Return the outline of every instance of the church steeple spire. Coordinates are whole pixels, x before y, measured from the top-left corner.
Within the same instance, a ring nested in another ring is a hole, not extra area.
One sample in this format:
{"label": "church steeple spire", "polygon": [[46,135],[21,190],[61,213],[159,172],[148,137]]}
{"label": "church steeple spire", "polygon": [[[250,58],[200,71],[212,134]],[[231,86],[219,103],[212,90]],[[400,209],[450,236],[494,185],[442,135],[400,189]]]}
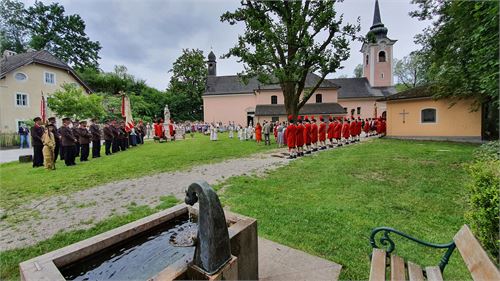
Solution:
{"label": "church steeple spire", "polygon": [[378,0],[376,0],[375,5],[374,15],[373,22],[373,26],[380,24],[382,24],[381,19],[380,13]]}
{"label": "church steeple spire", "polygon": [[377,39],[387,37],[387,33],[388,31],[386,27],[384,25],[381,20],[380,11],[378,0],[376,0],[375,3],[374,14],[373,23],[368,34],[374,34]]}

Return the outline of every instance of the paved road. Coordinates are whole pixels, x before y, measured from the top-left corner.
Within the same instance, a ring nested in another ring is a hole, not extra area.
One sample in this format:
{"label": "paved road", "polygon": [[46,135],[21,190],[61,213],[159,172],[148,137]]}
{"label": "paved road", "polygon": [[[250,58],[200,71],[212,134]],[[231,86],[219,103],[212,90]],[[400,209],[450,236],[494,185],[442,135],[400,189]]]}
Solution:
{"label": "paved road", "polygon": [[18,161],[20,155],[32,155],[33,153],[32,147],[28,149],[16,149],[0,150],[0,163],[10,162],[14,161]]}

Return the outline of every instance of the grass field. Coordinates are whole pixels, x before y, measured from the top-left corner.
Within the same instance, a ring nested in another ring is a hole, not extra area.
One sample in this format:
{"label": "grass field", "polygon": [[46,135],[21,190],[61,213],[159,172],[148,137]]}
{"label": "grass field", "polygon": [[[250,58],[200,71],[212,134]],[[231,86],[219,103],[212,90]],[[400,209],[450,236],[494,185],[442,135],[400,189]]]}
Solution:
{"label": "grass field", "polygon": [[53,171],[48,171],[43,168],[32,169],[31,164],[22,164],[15,162],[0,164],[0,209],[8,210],[33,198],[76,191],[114,181],[140,177],[157,173],[184,169],[201,164],[219,162],[225,159],[241,157],[271,148],[263,145],[257,145],[254,141],[242,142],[236,139],[229,139],[227,134],[219,134],[219,142],[210,142],[209,138],[197,133],[194,139],[187,136],[188,140],[171,143],[160,143],[146,142],[146,144],[109,156],[104,155],[98,159],[91,159],[87,162],[80,163],[77,159],[77,165],[72,167],[66,167],[62,161],[57,162],[57,169]]}
{"label": "grass field", "polygon": [[[473,145],[438,142],[421,142],[390,140],[375,140],[369,143],[326,152],[298,160],[263,177],[234,177],[217,188],[225,187],[221,199],[232,211],[257,218],[260,235],[275,241],[342,264],[341,279],[366,280],[369,275],[369,255],[371,251],[369,236],[372,228],[379,226],[391,226],[423,240],[438,243],[449,242],[464,222],[463,215],[466,208],[465,185],[469,181],[462,165],[471,159]],[[424,265],[437,265],[443,252],[424,248],[402,240],[395,239],[397,254]],[[452,280],[470,279],[459,254],[455,251],[445,272],[445,278]]]}

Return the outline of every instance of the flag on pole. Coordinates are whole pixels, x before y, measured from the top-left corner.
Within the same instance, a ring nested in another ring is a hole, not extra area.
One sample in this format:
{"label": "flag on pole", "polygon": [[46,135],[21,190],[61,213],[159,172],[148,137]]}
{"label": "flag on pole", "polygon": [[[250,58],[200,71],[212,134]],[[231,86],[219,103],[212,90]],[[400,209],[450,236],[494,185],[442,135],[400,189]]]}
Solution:
{"label": "flag on pole", "polygon": [[125,123],[126,127],[125,128],[128,133],[133,127],[134,129],[134,124],[132,116],[131,106],[130,105],[130,101],[127,95],[123,94],[122,95],[122,109],[121,114],[122,112],[122,117],[125,118]]}
{"label": "flag on pole", "polygon": [[42,97],[41,96],[40,109],[40,113],[43,124],[44,123],[46,122],[46,111],[47,111],[45,98],[43,92],[44,91],[41,91]]}

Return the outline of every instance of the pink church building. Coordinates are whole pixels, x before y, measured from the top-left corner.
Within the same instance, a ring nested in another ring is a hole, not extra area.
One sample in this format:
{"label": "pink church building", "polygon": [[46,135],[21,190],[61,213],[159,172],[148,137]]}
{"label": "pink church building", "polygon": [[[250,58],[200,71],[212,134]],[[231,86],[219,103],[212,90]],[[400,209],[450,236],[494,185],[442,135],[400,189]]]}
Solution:
{"label": "pink church building", "polygon": [[[386,103],[380,99],[396,93],[393,83],[393,46],[396,40],[392,40],[387,37],[388,30],[381,21],[380,11],[378,1],[376,0],[373,23],[367,36],[371,43],[364,43],[361,49],[363,56],[363,78],[349,78],[325,79],[320,86],[300,111],[300,115],[331,116],[337,117],[342,116],[368,118],[386,115]],[[265,85],[261,83],[255,78],[250,79],[247,83],[242,82],[237,75],[227,76],[217,76],[217,65],[215,53],[211,52],[208,56],[208,75],[206,83],[206,90],[203,95],[204,117],[204,122],[221,122],[226,123],[233,121],[237,124],[244,125],[260,123],[265,120],[271,121],[283,121],[287,119],[282,91],[279,84]],[[320,77],[311,72],[306,79],[306,88],[314,86]]]}

